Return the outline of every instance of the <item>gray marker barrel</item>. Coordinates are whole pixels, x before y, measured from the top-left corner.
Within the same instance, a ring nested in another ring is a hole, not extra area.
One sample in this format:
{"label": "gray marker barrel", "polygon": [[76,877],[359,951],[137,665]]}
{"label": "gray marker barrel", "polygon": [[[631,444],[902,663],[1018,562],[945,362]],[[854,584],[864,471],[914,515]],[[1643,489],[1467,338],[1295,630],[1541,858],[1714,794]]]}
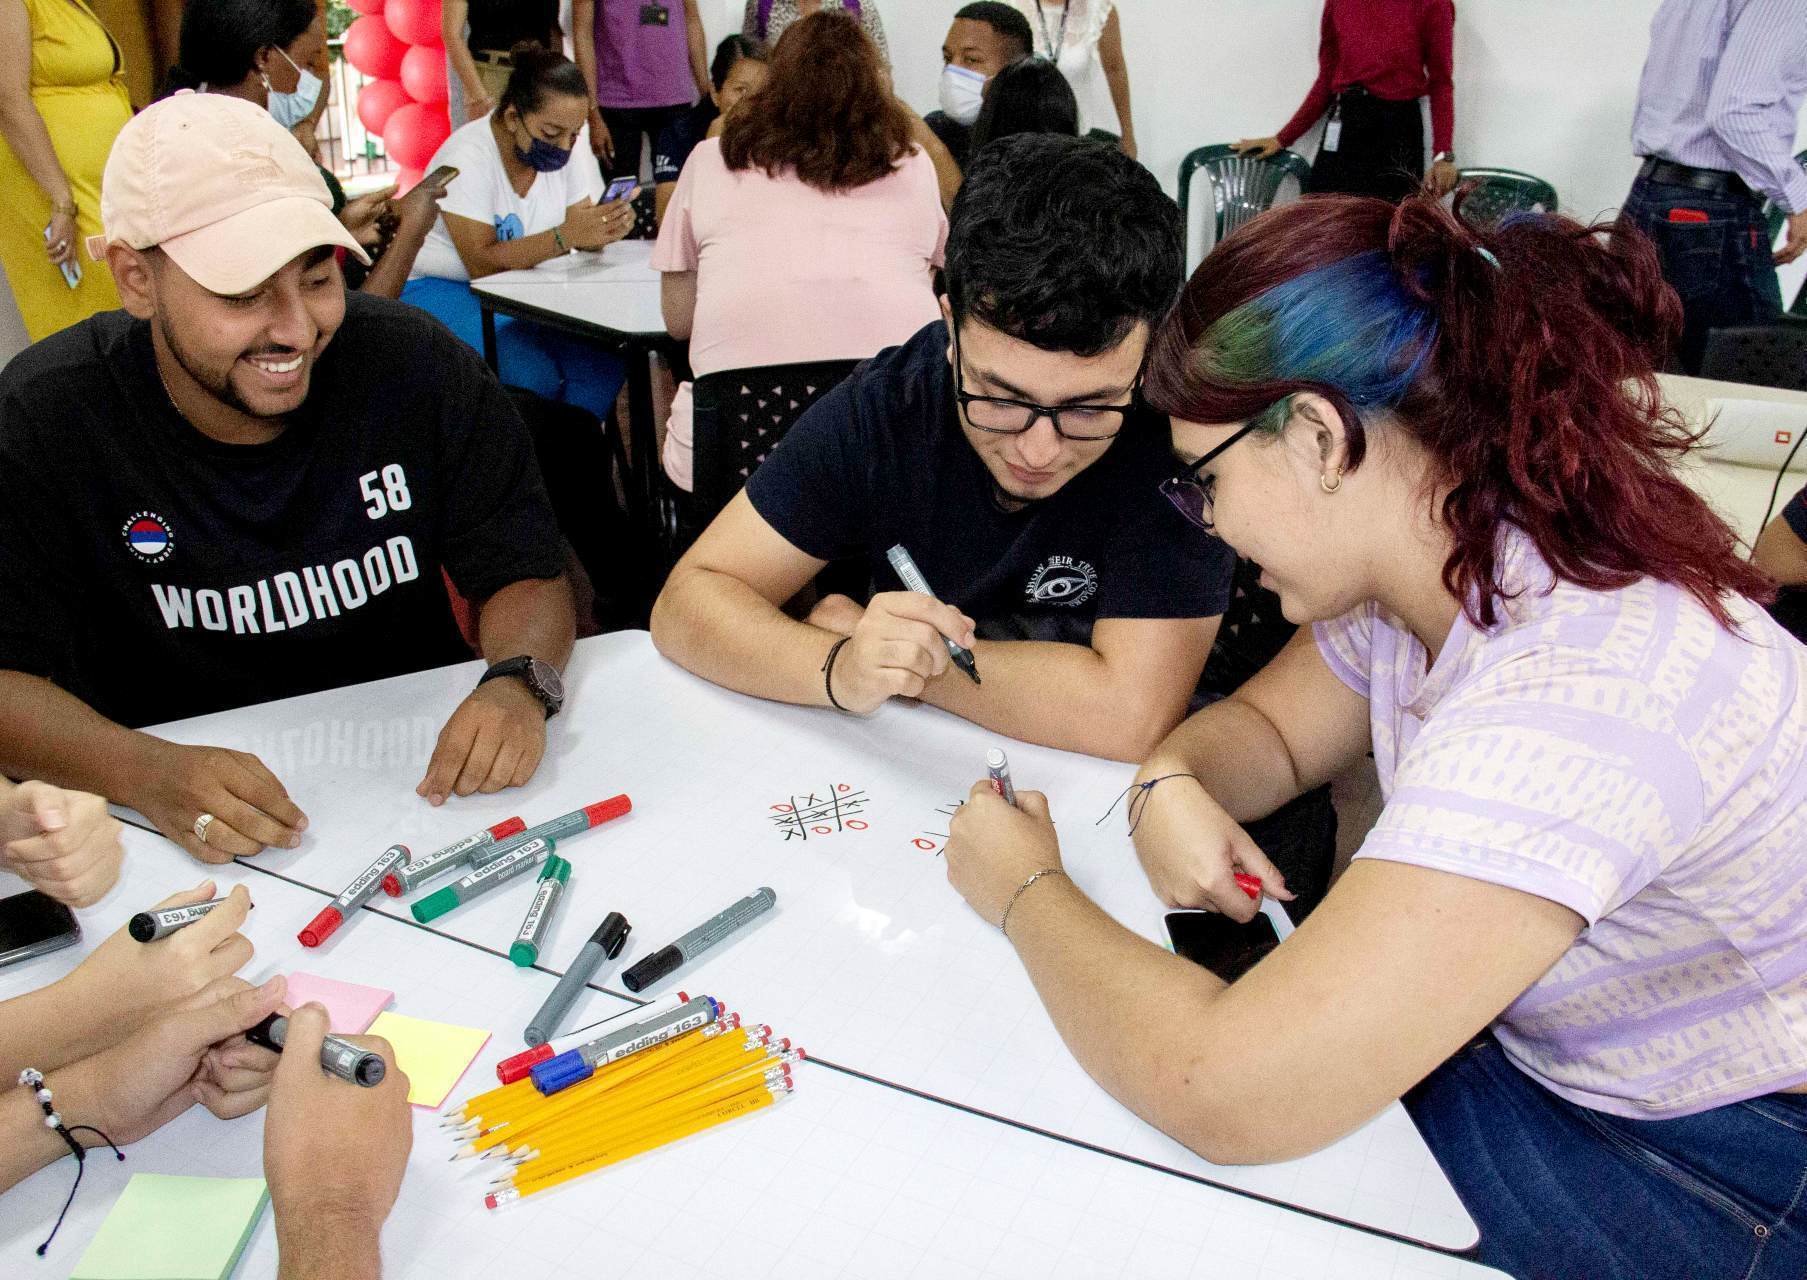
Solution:
{"label": "gray marker barrel", "polygon": [[551,856],[555,846],[553,841],[541,837],[517,847],[457,881],[436,891],[412,905],[411,912],[418,923],[427,923],[441,915],[494,889],[531,869]]}
{"label": "gray marker barrel", "polygon": [[[939,599],[931,589],[907,550],[901,543],[891,547],[886,553],[888,560],[904,585],[913,592]],[[973,654],[963,646],[944,636],[943,641],[951,658],[976,684],[980,683]]]}
{"label": "gray marker barrel", "polygon": [[478,854],[506,848],[525,828],[525,822],[517,816],[458,840],[395,868],[382,879],[381,886],[389,896],[398,897],[411,892],[437,877],[470,864]]}
{"label": "gray marker barrel", "polygon": [[987,751],[987,761],[988,775],[995,792],[1010,805],[1016,806],[1016,796],[1005,753],[1001,749],[993,747]]}
{"label": "gray marker barrel", "polygon": [[201,919],[226,901],[224,897],[212,901],[176,908],[137,913],[128,922],[128,933],[139,943],[149,943],[165,937]]}
{"label": "gray marker barrel", "polygon": [[775,905],[775,891],[768,887],[762,887],[685,934],[673,943],[647,956],[622,974],[623,984],[631,991],[637,992],[659,980],[720,942]]}
{"label": "gray marker barrel", "polygon": [[410,851],[406,845],[396,844],[389,847],[330,904],[322,909],[317,915],[297,936],[302,945],[312,948],[321,945],[340,927],[348,916],[374,897],[386,876],[409,859]]}
{"label": "gray marker barrel", "polygon": [[632,811],[627,795],[618,795],[527,828],[516,827],[514,833],[488,841],[479,837],[497,832],[498,827],[447,847],[459,851],[452,859],[429,867],[436,854],[431,854],[392,874],[385,882],[384,889],[393,896],[401,896],[425,883],[440,873],[468,863],[472,868],[481,869],[523,845],[542,838],[556,842]]}
{"label": "gray marker barrel", "polygon": [[[366,1087],[374,1087],[384,1079],[387,1065],[380,1054],[360,1047],[338,1036],[329,1034],[323,1040],[320,1057],[323,1070],[344,1080]],[[288,1018],[282,1015],[272,1014],[244,1033],[247,1041],[281,1053],[286,1041]]]}
{"label": "gray marker barrel", "polygon": [[535,895],[509,950],[509,958],[517,967],[530,967],[535,963],[571,870],[571,864],[565,859],[554,856],[547,860],[542,870]]}

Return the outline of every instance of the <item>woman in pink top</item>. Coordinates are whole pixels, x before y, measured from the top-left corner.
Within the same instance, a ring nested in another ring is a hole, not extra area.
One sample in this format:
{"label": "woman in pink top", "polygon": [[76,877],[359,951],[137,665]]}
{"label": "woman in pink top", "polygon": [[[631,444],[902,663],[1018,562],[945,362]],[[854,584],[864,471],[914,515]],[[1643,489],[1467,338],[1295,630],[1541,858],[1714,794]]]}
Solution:
{"label": "woman in pink top", "polygon": [[[664,316],[671,335],[691,338],[690,361],[696,375],[757,366],[869,357],[940,318],[931,274],[942,262],[947,229],[932,161],[911,142],[912,120],[888,91],[875,47],[849,16],[826,10],[792,23],[776,46],[767,85],[735,107],[720,139],[705,140],[690,154],[664,219],[652,261],[663,276]],[[688,387],[673,403],[664,455],[667,473],[685,491],[692,486]]]}
{"label": "woman in pink top", "polygon": [[1198,929],[1244,941],[1259,898],[1291,899],[1283,878],[1241,825],[1373,756],[1385,805],[1351,865],[1296,932],[1224,979],[1119,926],[1066,877],[1045,798],[1021,791],[1014,809],[980,783],[954,819],[945,855],[952,884],[1013,943],[1067,1044],[1108,1090],[1149,1121],[1220,1164],[1280,1161],[1329,1145],[1400,1099],[1480,1231],[1477,1259],[1512,1275],[1593,1280],[1798,1279],[1807,1273],[1807,651],[1755,604],[1772,584],[1741,558],[1734,533],[1674,473],[1694,437],[1661,400],[1654,375],[1680,330],[1680,308],[1646,239],[1528,214],[1478,232],[1422,194],[1393,207],[1376,197],[1326,196],[1268,212],[1208,256],[1151,345],[1144,394],[1170,418],[1180,469],[1160,487],[1184,516],[1260,565],[1298,635],[1262,672],[1170,733],[1130,788],[1132,839],[1153,890],[1167,905],[1215,910]]}

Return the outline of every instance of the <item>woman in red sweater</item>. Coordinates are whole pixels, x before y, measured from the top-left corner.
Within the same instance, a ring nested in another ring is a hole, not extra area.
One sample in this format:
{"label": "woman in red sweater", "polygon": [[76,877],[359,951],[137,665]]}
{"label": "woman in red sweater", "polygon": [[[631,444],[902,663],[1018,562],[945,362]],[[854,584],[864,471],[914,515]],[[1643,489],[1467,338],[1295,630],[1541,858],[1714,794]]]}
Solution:
{"label": "woman in red sweater", "polygon": [[1324,138],[1313,166],[1311,191],[1374,195],[1396,201],[1423,183],[1423,125],[1418,99],[1429,96],[1434,152],[1431,177],[1440,193],[1453,188],[1456,178],[1453,147],[1453,0],[1326,0],[1321,26],[1318,75],[1300,108],[1277,136],[1242,140],[1234,145],[1240,152],[1263,158],[1291,145],[1328,111]]}

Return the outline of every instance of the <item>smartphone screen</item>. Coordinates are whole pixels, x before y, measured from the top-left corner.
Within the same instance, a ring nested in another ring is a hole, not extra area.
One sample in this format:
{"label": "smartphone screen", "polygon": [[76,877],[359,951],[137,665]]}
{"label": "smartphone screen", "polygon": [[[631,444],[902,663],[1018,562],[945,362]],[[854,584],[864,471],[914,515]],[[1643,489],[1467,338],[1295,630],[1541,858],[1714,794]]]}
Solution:
{"label": "smartphone screen", "polygon": [[1234,982],[1281,943],[1274,925],[1267,915],[1258,913],[1250,922],[1243,924],[1217,912],[1185,911],[1168,913],[1164,920],[1175,953],[1204,967],[1225,982]]}
{"label": "smartphone screen", "polygon": [[81,937],[79,925],[73,914],[66,906],[39,892],[31,891],[0,899],[0,966],[39,956],[75,944]]}
{"label": "smartphone screen", "polygon": [[609,183],[601,203],[612,203],[625,197],[637,187],[638,179],[631,177],[621,177],[613,180]]}

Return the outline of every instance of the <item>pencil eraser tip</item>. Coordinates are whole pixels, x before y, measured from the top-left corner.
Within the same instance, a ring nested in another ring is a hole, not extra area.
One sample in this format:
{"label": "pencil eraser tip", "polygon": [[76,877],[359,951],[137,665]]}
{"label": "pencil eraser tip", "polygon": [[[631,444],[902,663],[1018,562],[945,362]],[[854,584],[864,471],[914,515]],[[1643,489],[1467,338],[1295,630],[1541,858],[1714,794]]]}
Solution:
{"label": "pencil eraser tip", "polygon": [[335,908],[330,906],[321,910],[318,914],[297,936],[302,945],[311,948],[318,947],[333,934],[343,921],[343,915]]}

